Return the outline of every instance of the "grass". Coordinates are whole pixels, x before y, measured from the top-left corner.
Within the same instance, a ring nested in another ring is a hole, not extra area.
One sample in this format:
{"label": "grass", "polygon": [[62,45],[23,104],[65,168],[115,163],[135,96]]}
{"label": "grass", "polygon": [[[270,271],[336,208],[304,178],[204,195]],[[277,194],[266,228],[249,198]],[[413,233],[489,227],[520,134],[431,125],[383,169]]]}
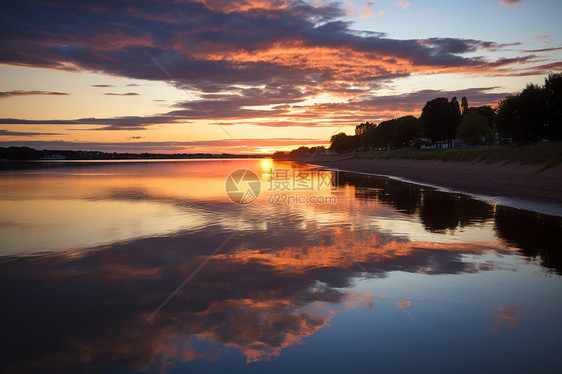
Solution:
{"label": "grass", "polygon": [[541,165],[543,170],[557,165],[562,162],[562,142],[554,142],[550,143],[542,143],[520,146],[505,145],[497,146],[484,146],[473,148],[462,148],[446,150],[430,150],[400,149],[387,151],[369,152],[359,154],[356,158],[363,159],[377,159],[381,160],[392,159],[427,160],[434,160],[460,162],[468,162],[499,163],[507,164],[512,163],[532,165]]}

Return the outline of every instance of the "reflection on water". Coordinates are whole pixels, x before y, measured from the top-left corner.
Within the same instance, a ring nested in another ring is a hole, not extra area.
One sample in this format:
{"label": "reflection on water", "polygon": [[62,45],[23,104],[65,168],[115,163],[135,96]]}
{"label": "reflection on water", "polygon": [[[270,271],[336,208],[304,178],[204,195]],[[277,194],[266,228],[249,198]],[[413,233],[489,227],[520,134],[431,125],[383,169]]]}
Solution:
{"label": "reflection on water", "polygon": [[[562,362],[557,352],[562,339],[560,285],[562,236],[561,219],[519,211],[384,178],[340,173],[337,188],[299,193],[337,196],[337,204],[269,204],[266,190],[253,205],[233,205],[224,192],[224,182],[230,171],[246,166],[266,178],[272,168],[291,168],[293,164],[275,164],[270,160],[215,160],[153,163],[100,163],[52,168],[3,171],[0,180],[0,229],[2,234],[0,272],[3,330],[0,338],[1,372],[185,372],[214,372],[361,371],[472,372],[476,371],[555,372]],[[157,313],[152,314],[184,281],[189,280]]]}

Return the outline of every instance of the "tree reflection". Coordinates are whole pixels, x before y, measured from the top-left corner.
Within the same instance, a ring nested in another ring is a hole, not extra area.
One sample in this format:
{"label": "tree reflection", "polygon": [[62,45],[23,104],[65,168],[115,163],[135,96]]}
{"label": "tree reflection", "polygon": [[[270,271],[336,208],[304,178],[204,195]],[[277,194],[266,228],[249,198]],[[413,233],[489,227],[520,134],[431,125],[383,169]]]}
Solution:
{"label": "tree reflection", "polygon": [[355,192],[355,197],[359,199],[368,199],[377,200],[382,203],[393,207],[400,212],[411,215],[415,213],[419,209],[421,202],[421,195],[422,187],[418,185],[402,182],[388,178],[375,176],[367,176],[354,173],[350,173],[340,172],[338,179],[341,186],[346,185],[351,185],[356,187]]}
{"label": "tree reflection", "polygon": [[418,214],[426,230],[437,233],[451,232],[459,228],[493,220],[497,236],[508,246],[519,249],[521,254],[532,259],[539,261],[541,265],[562,275],[562,218],[506,207],[499,206],[495,208],[491,205],[464,195],[441,192],[429,187],[424,187],[401,182],[387,178],[348,173],[340,173],[339,179],[341,184],[347,184],[355,187],[355,197],[359,199],[369,199],[378,201],[394,207],[400,211],[409,214]]}
{"label": "tree reflection", "polygon": [[507,207],[497,207],[495,215],[495,230],[499,238],[503,240],[506,245],[519,248],[522,254],[532,259],[539,261],[542,266],[553,270],[558,274],[562,275],[562,221],[560,218],[531,212]]}

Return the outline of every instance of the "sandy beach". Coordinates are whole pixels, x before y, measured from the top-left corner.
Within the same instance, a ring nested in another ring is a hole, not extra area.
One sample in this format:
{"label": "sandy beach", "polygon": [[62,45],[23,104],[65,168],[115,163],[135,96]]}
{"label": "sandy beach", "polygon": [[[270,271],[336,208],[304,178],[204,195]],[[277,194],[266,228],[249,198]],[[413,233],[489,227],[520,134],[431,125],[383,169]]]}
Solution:
{"label": "sandy beach", "polygon": [[562,164],[542,171],[541,166],[512,164],[490,164],[471,162],[448,162],[428,160],[421,161],[400,159],[382,160],[371,160],[341,157],[310,158],[306,162],[335,169],[396,177],[416,183],[433,185],[456,191],[474,195],[481,195],[489,197],[491,201],[504,202],[509,202],[518,207],[534,210],[549,214],[562,216]]}

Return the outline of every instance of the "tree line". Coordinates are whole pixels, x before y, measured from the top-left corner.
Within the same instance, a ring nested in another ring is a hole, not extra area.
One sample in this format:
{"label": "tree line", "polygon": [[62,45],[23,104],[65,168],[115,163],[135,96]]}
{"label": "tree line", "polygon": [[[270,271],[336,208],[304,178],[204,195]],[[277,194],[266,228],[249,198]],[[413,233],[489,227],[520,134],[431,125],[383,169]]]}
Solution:
{"label": "tree line", "polygon": [[[545,140],[551,141],[562,140],[562,73],[550,73],[542,85],[528,84],[521,92],[511,95],[500,101],[495,108],[487,105],[469,108],[467,97],[462,97],[460,104],[455,96],[450,101],[446,98],[436,98],[427,102],[423,108],[420,117],[406,116],[381,122],[378,125],[367,121],[356,126],[354,136],[342,132],[332,136],[330,140],[330,151],[340,153],[358,150],[362,151],[410,147],[415,148],[426,146],[441,148],[446,144],[451,148],[454,141],[461,141],[467,145],[496,144],[527,144]],[[305,147],[301,147],[299,153],[303,153]]]}

